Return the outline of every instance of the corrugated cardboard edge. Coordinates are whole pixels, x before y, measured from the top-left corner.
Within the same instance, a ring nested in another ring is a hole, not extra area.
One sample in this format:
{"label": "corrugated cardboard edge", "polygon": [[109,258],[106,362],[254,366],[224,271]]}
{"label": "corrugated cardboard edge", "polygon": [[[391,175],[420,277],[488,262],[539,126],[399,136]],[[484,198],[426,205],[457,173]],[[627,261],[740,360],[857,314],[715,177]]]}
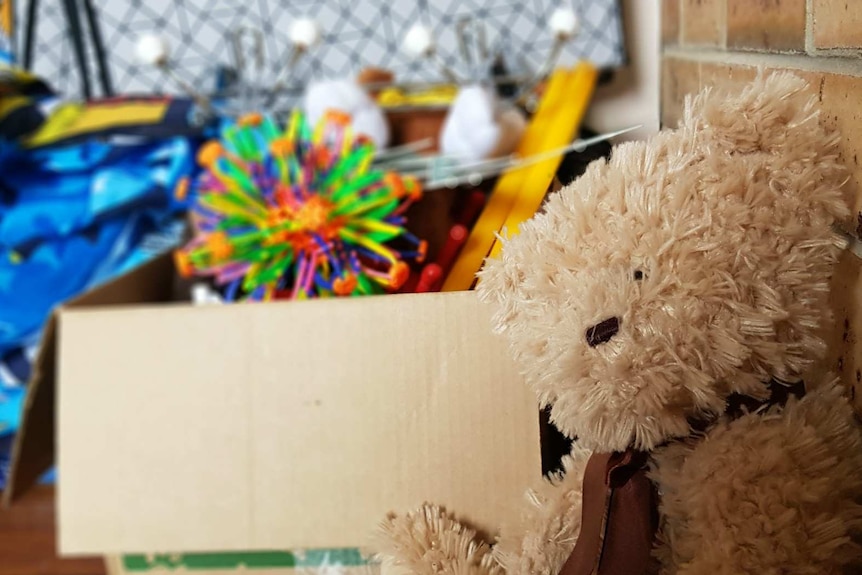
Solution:
{"label": "corrugated cardboard edge", "polygon": [[41,347],[35,363],[32,376],[28,385],[21,425],[13,446],[12,461],[8,483],[3,495],[3,506],[8,507],[38,481],[41,476],[52,467],[55,461],[56,361],[57,315],[65,308],[88,306],[105,306],[132,303],[169,301],[172,289],[173,263],[170,255],[163,255],[133,271],[82,296],[69,302],[53,312],[46,326]]}
{"label": "corrugated cardboard edge", "polygon": [[348,566],[332,565],[316,567],[303,566],[287,568],[250,568],[246,566],[227,569],[222,568],[214,569],[192,569],[167,567],[148,569],[144,571],[132,571],[125,569],[123,557],[112,555],[105,557],[105,563],[107,575],[174,575],[178,573],[187,573],[195,575],[229,575],[241,573],[247,575],[385,575],[383,566],[373,563],[356,566]]}

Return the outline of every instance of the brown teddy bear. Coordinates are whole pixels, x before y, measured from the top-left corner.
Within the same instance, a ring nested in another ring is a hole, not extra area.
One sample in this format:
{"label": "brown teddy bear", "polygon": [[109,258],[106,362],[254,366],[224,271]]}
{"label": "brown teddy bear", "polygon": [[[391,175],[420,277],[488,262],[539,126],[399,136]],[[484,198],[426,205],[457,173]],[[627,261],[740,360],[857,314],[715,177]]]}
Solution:
{"label": "brown teddy bear", "polygon": [[804,81],[788,73],[764,74],[730,97],[707,91],[688,101],[680,128],[661,132],[648,141],[618,145],[609,161],[594,161],[581,178],[549,198],[544,208],[505,243],[500,260],[489,260],[480,275],[479,296],[495,307],[495,329],[505,335],[523,375],[557,427],[575,441],[562,473],[531,491],[521,524],[504,526],[493,548],[441,509],[431,506],[385,520],[379,554],[385,564],[416,575],[509,573],[529,575],[646,573],[685,574],[803,574],[862,573],[858,540],[862,522],[862,438],[842,389],[833,376],[804,376],[827,351],[821,333],[833,322],[828,305],[830,278],[844,242],[832,227],[850,214],[841,190],[848,176],[838,161],[838,135],[821,127],[816,99]]}

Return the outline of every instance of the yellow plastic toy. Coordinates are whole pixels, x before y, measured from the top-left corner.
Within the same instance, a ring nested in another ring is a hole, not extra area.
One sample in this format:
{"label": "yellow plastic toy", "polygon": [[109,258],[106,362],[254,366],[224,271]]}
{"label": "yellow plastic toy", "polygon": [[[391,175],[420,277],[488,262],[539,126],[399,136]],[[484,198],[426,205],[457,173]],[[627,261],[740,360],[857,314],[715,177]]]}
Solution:
{"label": "yellow plastic toy", "polygon": [[[538,210],[562,160],[561,155],[507,172],[499,179],[488,201],[443,285],[442,291],[461,291],[470,289],[485,258],[499,250],[496,234],[506,228],[510,233]],[[573,69],[559,69],[551,76],[549,83],[516,153],[524,159],[569,144],[575,136],[588,105],[597,79],[597,70],[590,63],[582,62]]]}

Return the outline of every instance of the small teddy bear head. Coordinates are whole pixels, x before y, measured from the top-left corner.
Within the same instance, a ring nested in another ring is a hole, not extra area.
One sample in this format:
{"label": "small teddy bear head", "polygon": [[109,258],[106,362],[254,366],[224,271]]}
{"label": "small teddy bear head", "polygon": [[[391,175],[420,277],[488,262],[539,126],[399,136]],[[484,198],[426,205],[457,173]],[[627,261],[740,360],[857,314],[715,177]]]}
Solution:
{"label": "small teddy bear head", "polygon": [[838,136],[820,127],[816,100],[803,80],[786,72],[759,77],[735,95],[727,96],[705,91],[688,102],[680,128],[661,132],[648,141],[618,145],[610,159],[593,162],[582,177],[549,198],[541,211],[521,226],[520,233],[505,241],[500,259],[488,259],[477,288],[482,299],[493,304],[495,329],[505,334],[523,375],[562,432],[594,450],[651,449],[670,438],[690,434],[690,420],[724,412],[728,396],[736,392],[764,399],[771,378],[790,381],[798,378],[826,349],[819,332],[830,319],[828,296],[831,273],[843,243],[832,225],[849,214],[841,189],[846,178],[837,156]]}

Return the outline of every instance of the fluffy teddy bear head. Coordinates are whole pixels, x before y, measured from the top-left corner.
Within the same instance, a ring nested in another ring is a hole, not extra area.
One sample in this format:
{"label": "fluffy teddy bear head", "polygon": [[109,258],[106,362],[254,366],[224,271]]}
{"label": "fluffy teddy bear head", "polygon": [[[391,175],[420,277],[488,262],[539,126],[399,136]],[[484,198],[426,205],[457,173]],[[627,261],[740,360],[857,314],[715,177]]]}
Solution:
{"label": "fluffy teddy bear head", "polygon": [[661,132],[648,141],[618,145],[610,159],[593,162],[582,177],[548,198],[542,210],[521,226],[520,233],[505,241],[500,258],[487,260],[478,285],[480,297],[494,306],[495,328],[506,335],[521,371],[560,430],[593,450],[651,449],[670,438],[689,435],[691,420],[723,412],[732,393],[766,397],[770,379],[795,380],[826,350],[819,333],[830,318],[828,299],[831,271],[843,245],[832,224],[849,214],[841,189],[847,176],[838,161],[838,136],[821,127],[816,99],[804,81],[786,72],[759,77],[732,96],[705,91],[688,101],[680,128]]}

